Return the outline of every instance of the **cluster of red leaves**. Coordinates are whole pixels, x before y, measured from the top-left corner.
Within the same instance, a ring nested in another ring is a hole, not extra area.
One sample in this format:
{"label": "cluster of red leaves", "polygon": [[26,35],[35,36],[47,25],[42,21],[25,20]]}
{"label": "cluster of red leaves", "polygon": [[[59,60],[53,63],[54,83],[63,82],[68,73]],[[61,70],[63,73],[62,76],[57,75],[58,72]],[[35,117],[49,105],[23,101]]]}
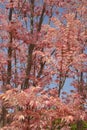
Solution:
{"label": "cluster of red leaves", "polygon": [[[76,122],[79,120],[77,119],[86,120],[86,114],[84,110],[82,108],[81,104],[83,105],[82,99],[81,99],[80,95],[76,94],[71,95],[66,98],[64,102],[58,98],[56,89],[53,89],[49,90],[49,92],[46,90],[41,91],[41,88],[39,87],[35,88],[31,87],[28,89],[27,89],[24,91],[16,89],[13,89],[9,90],[5,93],[0,95],[1,105],[4,106],[7,111],[7,115],[6,116],[7,122],[11,122],[10,123],[6,123],[8,124],[0,130],[11,130],[9,129],[16,130],[24,130],[29,129],[34,130],[39,129],[43,130],[50,129],[54,128],[54,129],[60,126],[62,128],[64,127],[62,126],[67,126],[71,123]],[[55,128],[53,122],[59,119],[60,119],[62,119],[61,120],[60,124],[56,124]]]}

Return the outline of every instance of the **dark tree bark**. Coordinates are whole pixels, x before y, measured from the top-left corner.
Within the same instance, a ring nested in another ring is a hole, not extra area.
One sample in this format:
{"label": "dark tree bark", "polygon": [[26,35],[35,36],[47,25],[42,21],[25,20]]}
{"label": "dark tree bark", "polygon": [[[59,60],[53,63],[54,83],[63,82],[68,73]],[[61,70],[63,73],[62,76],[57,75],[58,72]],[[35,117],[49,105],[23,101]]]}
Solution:
{"label": "dark tree bark", "polygon": [[[34,43],[30,44],[28,47],[28,51],[27,64],[26,71],[26,75],[23,87],[22,88],[24,89],[29,87],[29,77],[32,65],[32,57],[33,51],[35,47]],[[31,0],[31,18],[30,22],[31,26],[31,34],[33,34],[33,29],[34,27],[33,28],[34,24],[34,20],[33,22],[34,18],[34,15],[33,17],[34,11],[34,0]],[[43,22],[43,18],[45,10],[45,5],[46,7],[45,3],[44,3],[42,12],[39,20],[39,24],[38,27],[37,32],[40,32],[42,23]],[[37,39],[38,41],[38,38]]]}
{"label": "dark tree bark", "polygon": [[[12,62],[11,64],[12,51],[12,32],[9,32],[9,40],[10,38],[9,42],[8,53],[8,60],[7,73],[7,84],[10,84],[11,76],[11,70]],[[10,8],[9,13],[9,23],[10,21],[11,23],[12,17],[13,8]],[[12,1],[12,0],[9,2],[11,3]]]}

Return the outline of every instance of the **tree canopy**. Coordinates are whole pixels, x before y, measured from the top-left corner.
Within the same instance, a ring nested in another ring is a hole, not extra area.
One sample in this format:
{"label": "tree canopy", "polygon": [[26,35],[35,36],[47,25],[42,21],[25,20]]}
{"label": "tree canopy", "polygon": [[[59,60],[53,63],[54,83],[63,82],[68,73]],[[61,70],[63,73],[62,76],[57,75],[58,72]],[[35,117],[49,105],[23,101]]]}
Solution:
{"label": "tree canopy", "polygon": [[[85,0],[14,0],[0,0],[0,93],[0,124],[1,130],[69,130],[76,130],[82,130],[87,128],[87,1]],[[64,86],[68,79],[72,79],[71,85],[66,87],[68,88],[73,87],[70,92],[63,91]],[[53,84],[53,87],[50,86]]]}

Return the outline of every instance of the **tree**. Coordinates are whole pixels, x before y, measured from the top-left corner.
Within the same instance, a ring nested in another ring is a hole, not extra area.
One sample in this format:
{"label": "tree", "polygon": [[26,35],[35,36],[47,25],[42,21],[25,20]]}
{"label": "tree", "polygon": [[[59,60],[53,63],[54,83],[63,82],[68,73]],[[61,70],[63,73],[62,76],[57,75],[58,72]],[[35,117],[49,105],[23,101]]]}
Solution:
{"label": "tree", "polygon": [[[83,129],[81,124],[81,120],[87,120],[86,112],[87,88],[87,46],[87,32],[86,28],[87,24],[86,15],[86,7],[87,3],[86,0],[82,1],[78,0],[75,1],[71,0],[64,1],[36,0],[11,0],[7,2],[6,0],[0,0],[0,37],[0,55],[1,59],[0,64],[0,72],[1,90],[2,94],[0,95],[1,107],[0,116],[1,122],[1,129],[3,130],[16,129],[21,130],[38,129],[47,129],[51,130],[62,129],[69,129],[73,123],[77,123],[77,129]],[[71,94],[64,92],[62,94],[62,88],[63,88],[67,78],[72,78],[72,84],[75,88],[75,91],[71,90]],[[55,85],[54,88],[49,88],[52,83]]]}

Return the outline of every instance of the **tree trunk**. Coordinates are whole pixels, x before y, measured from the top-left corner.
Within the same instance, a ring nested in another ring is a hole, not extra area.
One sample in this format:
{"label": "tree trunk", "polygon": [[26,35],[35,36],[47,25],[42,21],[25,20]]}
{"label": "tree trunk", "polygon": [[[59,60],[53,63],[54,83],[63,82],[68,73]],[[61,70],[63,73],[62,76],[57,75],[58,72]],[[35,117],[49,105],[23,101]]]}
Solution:
{"label": "tree trunk", "polygon": [[[7,74],[7,84],[10,84],[11,76],[11,66],[12,62],[11,64],[12,51],[12,32],[9,32],[9,40],[10,38],[9,42],[8,53],[8,61]],[[9,15],[9,21],[13,20],[12,19],[12,16],[13,8],[10,8]],[[11,0],[10,3],[12,2]]]}
{"label": "tree trunk", "polygon": [[[27,64],[26,71],[26,75],[25,79],[24,84],[22,87],[24,89],[29,87],[29,78],[32,65],[32,54],[35,46],[34,43],[31,43],[28,47],[28,53]],[[35,17],[33,16],[34,14],[34,0],[31,0],[31,16],[30,20],[31,28],[31,33],[33,36],[34,23],[33,19],[34,20],[33,18]],[[46,4],[44,3],[42,12],[39,20],[39,24],[38,27],[37,32],[40,32],[42,23],[43,22],[43,18],[45,10],[45,8]],[[37,39],[38,41],[38,38]]]}
{"label": "tree trunk", "polygon": [[5,126],[7,122],[6,116],[7,112],[5,107],[3,105],[2,107],[2,126]]}

